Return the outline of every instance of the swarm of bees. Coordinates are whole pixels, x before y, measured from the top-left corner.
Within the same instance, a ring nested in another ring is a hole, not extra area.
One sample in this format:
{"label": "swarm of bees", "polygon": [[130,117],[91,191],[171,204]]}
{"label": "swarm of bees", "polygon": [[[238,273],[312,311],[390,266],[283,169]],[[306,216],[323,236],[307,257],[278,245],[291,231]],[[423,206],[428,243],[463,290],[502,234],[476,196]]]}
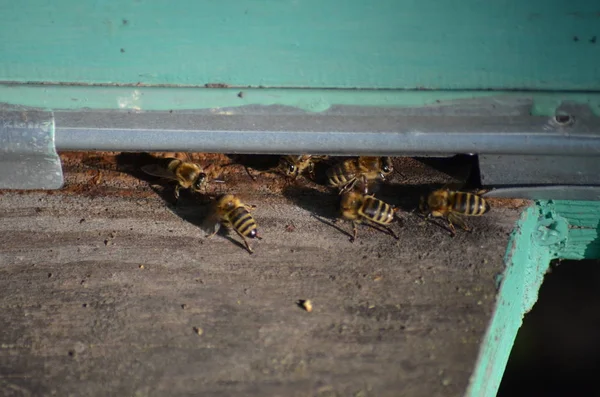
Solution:
{"label": "swarm of bees", "polygon": [[[325,172],[326,184],[330,187],[336,189],[340,197],[340,211],[338,220],[346,220],[351,222],[353,227],[350,241],[354,242],[357,238],[359,224],[366,225],[398,239],[398,235],[390,227],[396,218],[399,209],[368,192],[372,183],[383,183],[394,170],[391,158],[383,157],[362,156],[333,161],[327,156],[303,155],[281,155],[277,166],[271,170],[292,180],[304,175],[314,180],[315,164],[326,161],[328,166]],[[466,231],[472,230],[464,220],[464,216],[480,216],[491,210],[488,202],[478,194],[451,190],[447,188],[441,188],[421,198],[418,210],[426,221],[432,221],[436,218],[442,218],[447,224],[451,237],[456,234],[455,225]],[[234,194],[220,194],[211,198],[211,208],[205,223],[210,233],[205,237],[210,238],[219,232],[221,227],[235,231],[242,240],[247,251],[254,253],[247,239],[261,239],[258,233],[258,224],[250,212],[255,208],[244,203]],[[174,197],[179,200],[180,189],[186,189],[195,194],[208,195],[208,186],[213,182],[223,182],[215,170],[209,171],[196,163],[169,157],[141,167],[145,173],[176,182]],[[224,166],[242,164],[231,163]]]}

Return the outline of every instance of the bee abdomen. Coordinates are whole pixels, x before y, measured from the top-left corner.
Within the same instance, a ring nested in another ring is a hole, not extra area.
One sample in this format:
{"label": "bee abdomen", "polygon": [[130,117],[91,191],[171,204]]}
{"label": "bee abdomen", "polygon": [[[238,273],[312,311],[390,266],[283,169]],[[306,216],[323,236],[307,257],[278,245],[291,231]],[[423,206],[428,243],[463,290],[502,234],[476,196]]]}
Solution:
{"label": "bee abdomen", "polygon": [[479,196],[475,194],[457,192],[459,193],[455,193],[452,209],[455,212],[471,216],[479,216],[489,211],[490,207],[486,200]]}
{"label": "bee abdomen", "polygon": [[344,184],[348,182],[344,176],[343,168],[339,165],[337,165],[330,168],[326,171],[328,183],[331,186],[339,186]]}
{"label": "bee abdomen", "polygon": [[360,212],[366,218],[374,222],[381,224],[388,224],[392,222],[394,217],[394,211],[393,207],[386,203],[380,200],[376,199],[372,197],[366,197],[363,205]]}
{"label": "bee abdomen", "polygon": [[251,214],[243,207],[239,207],[233,210],[229,218],[232,225],[240,234],[246,237],[252,238],[256,237],[257,231],[257,225]]}

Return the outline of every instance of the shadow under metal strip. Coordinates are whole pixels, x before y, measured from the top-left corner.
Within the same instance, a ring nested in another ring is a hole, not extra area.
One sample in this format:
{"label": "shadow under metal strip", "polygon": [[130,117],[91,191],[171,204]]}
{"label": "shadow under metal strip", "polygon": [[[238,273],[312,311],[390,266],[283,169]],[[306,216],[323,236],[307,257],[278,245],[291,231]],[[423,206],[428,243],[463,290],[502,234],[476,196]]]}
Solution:
{"label": "shadow under metal strip", "polygon": [[63,183],[63,177],[60,159],[57,154],[54,143],[54,120],[51,112],[33,111],[0,111],[0,188],[19,189],[59,189]]}

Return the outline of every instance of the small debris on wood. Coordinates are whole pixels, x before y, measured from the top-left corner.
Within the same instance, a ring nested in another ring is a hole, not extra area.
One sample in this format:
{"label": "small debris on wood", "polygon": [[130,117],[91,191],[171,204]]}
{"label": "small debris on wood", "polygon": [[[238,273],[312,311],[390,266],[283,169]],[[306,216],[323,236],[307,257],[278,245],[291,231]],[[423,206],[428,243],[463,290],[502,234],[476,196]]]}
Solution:
{"label": "small debris on wood", "polygon": [[143,264],[141,264],[140,266],[139,264],[139,269],[144,269],[145,268]]}
{"label": "small debris on wood", "polygon": [[313,308],[312,303],[310,300],[299,300],[298,302],[297,300],[297,305],[302,308],[306,311],[308,312],[312,312]]}
{"label": "small debris on wood", "polygon": [[373,281],[381,281],[383,278],[384,277],[380,275],[376,275],[375,277],[374,275]]}
{"label": "small debris on wood", "polygon": [[194,332],[199,336],[201,336],[203,333],[203,329],[199,327],[193,327]]}
{"label": "small debris on wood", "polygon": [[185,310],[187,307],[187,305],[185,304],[181,304],[181,308]]}

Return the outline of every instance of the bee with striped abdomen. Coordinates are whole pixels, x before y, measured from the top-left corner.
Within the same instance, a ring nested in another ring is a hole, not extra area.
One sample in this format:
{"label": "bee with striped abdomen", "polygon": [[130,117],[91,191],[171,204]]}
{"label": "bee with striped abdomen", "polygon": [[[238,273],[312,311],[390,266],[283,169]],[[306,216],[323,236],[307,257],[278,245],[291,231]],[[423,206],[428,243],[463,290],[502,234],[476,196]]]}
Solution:
{"label": "bee with striped abdomen", "polygon": [[280,157],[278,168],[276,169],[284,175],[293,179],[295,179],[306,171],[312,177],[314,173],[315,163],[327,159],[328,156],[299,155],[298,155],[288,155]]}
{"label": "bee with striped abdomen", "polygon": [[364,184],[376,179],[383,179],[393,171],[392,159],[388,157],[368,157],[364,156],[362,157],[348,159],[336,164],[327,170],[327,179],[328,185],[340,188],[340,194],[351,190],[361,178]]}
{"label": "bee with striped abdomen", "polygon": [[400,239],[388,226],[394,219],[397,209],[381,200],[377,199],[372,195],[367,194],[366,188],[362,192],[355,189],[346,192],[342,194],[340,206],[341,214],[344,219],[352,221],[353,229],[353,235],[351,242],[355,241],[357,237],[357,225],[363,223],[368,225],[380,231],[388,233],[395,238]]}
{"label": "bee with striped abdomen", "polygon": [[462,217],[465,216],[480,216],[491,210],[488,202],[483,198],[476,194],[456,191],[452,191],[448,189],[440,189],[431,193],[426,197],[422,197],[419,208],[422,214],[426,215],[427,220],[433,217],[440,217],[445,219],[448,223],[452,236],[456,235],[455,224],[467,231],[471,230]]}
{"label": "bee with striped abdomen", "polygon": [[207,175],[198,164],[181,160],[176,158],[169,157],[169,158],[158,159],[158,163],[150,164],[141,167],[142,171],[150,175],[176,181],[178,183],[175,188],[175,198],[179,199],[179,192],[180,188],[189,189],[195,192],[199,192],[207,187],[208,179]]}
{"label": "bee with striped abdomen", "polygon": [[242,203],[240,199],[230,194],[226,194],[217,198],[213,205],[213,209],[210,216],[214,221],[214,232],[206,237],[210,238],[218,232],[221,226],[232,229],[242,238],[249,253],[254,253],[246,239],[253,238],[262,239],[258,235],[256,222],[250,213],[252,207]]}

